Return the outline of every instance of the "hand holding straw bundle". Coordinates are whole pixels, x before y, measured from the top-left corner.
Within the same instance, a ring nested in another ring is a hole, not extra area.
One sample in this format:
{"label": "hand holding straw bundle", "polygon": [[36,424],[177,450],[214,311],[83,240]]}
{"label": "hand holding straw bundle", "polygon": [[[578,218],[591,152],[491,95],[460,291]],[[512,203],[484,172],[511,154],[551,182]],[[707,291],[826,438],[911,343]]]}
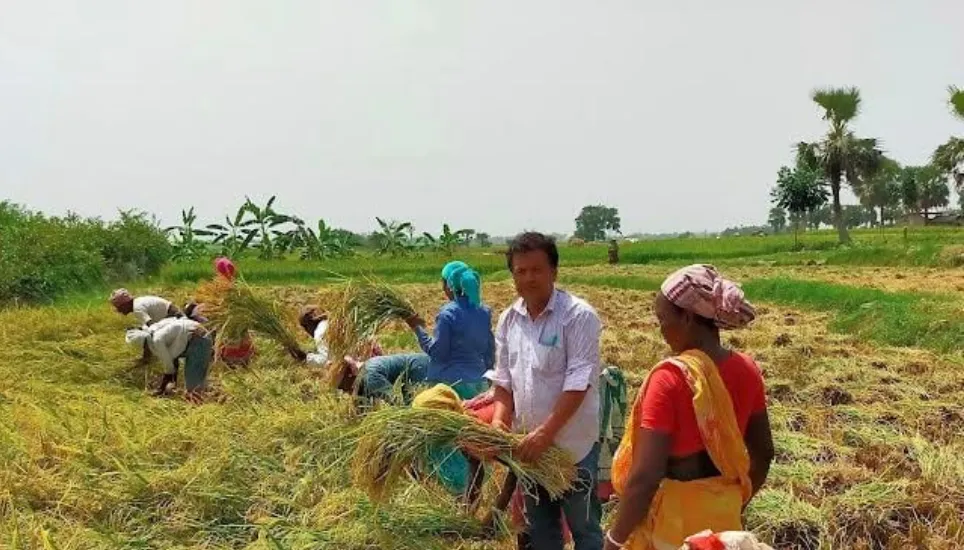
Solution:
{"label": "hand holding straw bundle", "polygon": [[338,386],[341,376],[341,359],[347,356],[354,357],[366,354],[365,350],[380,329],[393,320],[405,320],[417,315],[414,306],[390,286],[369,279],[360,283],[352,282],[347,283],[336,307],[331,309],[326,337],[330,356],[335,362],[336,367],[331,370],[330,382],[334,386]]}
{"label": "hand holding straw bundle", "polygon": [[524,436],[505,432],[479,422],[464,413],[445,410],[422,408],[385,408],[369,414],[349,436],[356,444],[352,465],[353,482],[368,493],[373,500],[383,500],[389,495],[406,469],[413,464],[424,463],[429,449],[439,447],[454,446],[474,456],[481,457],[493,456],[515,473],[520,481],[528,487],[539,485],[554,499],[568,491],[576,478],[576,466],[569,454],[554,445],[534,463],[523,463],[514,458],[513,452]]}

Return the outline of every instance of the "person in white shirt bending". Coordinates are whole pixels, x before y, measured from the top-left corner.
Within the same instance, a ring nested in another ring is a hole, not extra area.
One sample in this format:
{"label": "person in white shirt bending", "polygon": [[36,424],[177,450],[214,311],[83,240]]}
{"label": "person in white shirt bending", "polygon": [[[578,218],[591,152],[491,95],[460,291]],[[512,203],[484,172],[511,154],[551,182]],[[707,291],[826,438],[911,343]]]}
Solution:
{"label": "person in white shirt bending", "polygon": [[[164,319],[178,317],[182,315],[173,303],[160,297],[150,295],[134,298],[127,289],[121,288],[112,292],[109,301],[116,311],[122,315],[133,314],[139,328],[147,327]],[[147,365],[150,361],[151,353],[147,346],[144,346],[141,358],[136,362],[135,367]]]}
{"label": "person in white shirt bending", "polygon": [[519,299],[501,314],[496,331],[497,358],[494,371],[488,375],[495,387],[495,408],[492,425],[504,429],[511,423],[512,428],[527,433],[517,449],[518,458],[525,462],[535,461],[553,444],[568,452],[577,465],[579,476],[572,489],[560,499],[552,500],[543,488],[525,498],[525,508],[530,537],[535,550],[563,550],[563,538],[560,522],[560,511],[564,512],[576,550],[602,550],[601,503],[597,495],[597,466],[599,457],[600,413],[598,384],[600,371],[599,341],[602,325],[596,311],[585,301],[555,287],[559,256],[554,240],[540,233],[528,232],[515,237],[508,246],[507,261]]}
{"label": "person in white shirt bending", "polygon": [[185,381],[186,397],[190,400],[196,399],[204,388],[208,370],[213,359],[213,344],[207,330],[198,322],[185,318],[166,318],[145,328],[127,330],[126,339],[128,344],[145,347],[160,360],[165,370],[155,396],[166,394],[169,384],[177,382],[178,359],[185,358],[184,377]]}
{"label": "person in white shirt bending", "polygon": [[140,327],[148,326],[169,317],[177,317],[182,314],[173,303],[160,297],[150,295],[134,298],[127,289],[122,288],[114,291],[108,300],[118,313],[124,315],[133,314]]}

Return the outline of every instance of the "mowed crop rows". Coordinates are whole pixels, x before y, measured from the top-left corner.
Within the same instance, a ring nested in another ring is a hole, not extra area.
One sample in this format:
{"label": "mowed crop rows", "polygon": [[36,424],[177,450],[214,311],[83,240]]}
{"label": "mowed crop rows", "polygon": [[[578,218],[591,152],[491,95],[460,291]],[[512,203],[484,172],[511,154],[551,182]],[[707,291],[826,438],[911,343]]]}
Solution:
{"label": "mowed crop rows", "polygon": [[[219,364],[212,376],[223,401],[196,407],[177,400],[148,398],[144,392],[146,372],[130,368],[137,354],[123,345],[124,319],[99,306],[88,308],[10,310],[0,313],[0,486],[0,547],[77,549],[84,548],[512,548],[511,540],[490,538],[434,485],[413,483],[390,504],[376,509],[351,483],[339,460],[350,451],[337,443],[338,429],[355,421],[345,400],[328,394],[316,372],[295,365],[268,342],[259,339],[259,358],[245,371],[227,371]],[[778,453],[768,484],[748,510],[749,526],[779,548],[964,548],[964,361],[959,357],[919,349],[891,348],[827,329],[832,315],[760,302],[760,316],[751,329],[726,335],[733,345],[755,356],[764,369]],[[594,304],[604,319],[603,360],[628,370],[634,394],[649,367],[666,353],[652,314],[652,292],[570,284],[571,290]],[[334,299],[335,289],[292,286],[262,288],[291,307]],[[443,300],[437,284],[400,286],[429,321]],[[508,281],[485,285],[484,298],[496,311],[506,307],[515,295]],[[383,336],[388,351],[411,348],[415,342],[401,325]],[[179,286],[155,290],[183,302],[192,289]]]}

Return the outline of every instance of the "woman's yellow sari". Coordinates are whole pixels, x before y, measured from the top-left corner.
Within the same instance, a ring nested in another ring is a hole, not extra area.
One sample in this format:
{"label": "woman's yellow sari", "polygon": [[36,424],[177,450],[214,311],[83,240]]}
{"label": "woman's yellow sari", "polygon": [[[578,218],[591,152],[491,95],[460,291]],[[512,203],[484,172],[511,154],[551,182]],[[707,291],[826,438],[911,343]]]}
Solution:
{"label": "woman's yellow sari", "polygon": [[[685,538],[707,529],[717,532],[742,530],[741,513],[743,505],[751,498],[752,487],[749,477],[750,459],[738,425],[730,396],[712,359],[702,352],[690,350],[669,361],[683,372],[693,392],[693,404],[701,434],[708,453],[721,475],[717,477],[685,482],[668,479],[663,480],[650,506],[648,517],[632,534],[626,544],[628,550],[677,550],[683,543]],[[637,423],[636,412],[649,382],[648,377],[639,392],[612,468],[613,487],[618,495],[623,494],[631,472]]]}

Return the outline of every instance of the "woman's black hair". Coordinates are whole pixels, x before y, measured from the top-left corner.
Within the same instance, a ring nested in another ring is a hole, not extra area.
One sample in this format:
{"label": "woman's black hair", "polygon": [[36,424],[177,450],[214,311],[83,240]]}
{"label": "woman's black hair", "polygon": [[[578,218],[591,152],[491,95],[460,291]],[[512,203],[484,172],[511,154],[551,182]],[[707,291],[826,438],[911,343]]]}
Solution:
{"label": "woman's black hair", "polygon": [[512,271],[513,265],[513,256],[516,254],[526,253],[538,250],[542,250],[548,256],[549,262],[552,268],[557,268],[559,264],[559,252],[554,238],[537,232],[523,232],[512,239],[509,243],[506,253],[507,268]]}

